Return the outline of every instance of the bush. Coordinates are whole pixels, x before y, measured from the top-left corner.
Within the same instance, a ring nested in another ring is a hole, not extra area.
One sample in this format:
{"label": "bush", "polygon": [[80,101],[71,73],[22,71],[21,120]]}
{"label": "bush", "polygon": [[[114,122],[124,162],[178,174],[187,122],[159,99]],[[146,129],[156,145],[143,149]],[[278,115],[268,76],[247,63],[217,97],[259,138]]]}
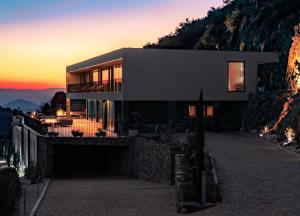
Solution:
{"label": "bush", "polygon": [[0,215],[2,216],[6,216],[10,215],[14,208],[18,198],[20,191],[20,182],[16,169],[12,168],[4,168],[0,169]]}
{"label": "bush", "polygon": [[43,176],[43,172],[41,168],[40,167],[35,165],[34,163],[30,162],[28,168],[25,169],[25,177],[31,181],[31,184],[36,184],[42,180],[44,175]]}

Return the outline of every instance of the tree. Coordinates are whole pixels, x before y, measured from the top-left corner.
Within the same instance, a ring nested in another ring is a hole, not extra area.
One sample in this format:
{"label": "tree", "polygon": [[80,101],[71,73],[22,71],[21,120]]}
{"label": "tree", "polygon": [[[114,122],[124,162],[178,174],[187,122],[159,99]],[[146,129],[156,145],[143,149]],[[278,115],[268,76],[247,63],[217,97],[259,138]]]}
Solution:
{"label": "tree", "polygon": [[66,96],[65,92],[56,92],[54,96],[51,101],[51,107],[56,108],[60,108],[65,109],[66,105]]}
{"label": "tree", "polygon": [[41,108],[41,112],[46,115],[55,115],[57,111],[57,110],[61,109],[66,110],[66,96],[65,92],[56,92],[52,99],[51,100],[50,105],[49,103],[45,103]]}
{"label": "tree", "polygon": [[41,110],[42,113],[46,115],[50,115],[50,107],[49,103],[44,103],[46,104],[42,105]]}

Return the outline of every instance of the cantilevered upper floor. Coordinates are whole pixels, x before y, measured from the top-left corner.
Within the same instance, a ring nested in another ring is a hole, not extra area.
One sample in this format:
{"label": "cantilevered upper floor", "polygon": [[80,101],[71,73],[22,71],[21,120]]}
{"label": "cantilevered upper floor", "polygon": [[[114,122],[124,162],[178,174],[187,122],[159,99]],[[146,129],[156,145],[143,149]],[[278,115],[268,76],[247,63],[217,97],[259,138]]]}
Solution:
{"label": "cantilevered upper floor", "polygon": [[68,98],[81,99],[99,99],[137,101],[193,101],[198,99],[200,89],[205,90],[204,99],[211,101],[243,101],[248,100],[249,93],[255,92],[257,85],[257,69],[259,64],[265,64],[278,62],[279,58],[276,53],[266,52],[213,51],[199,50],[144,49],[137,48],[123,48],[67,67],[67,88]]}

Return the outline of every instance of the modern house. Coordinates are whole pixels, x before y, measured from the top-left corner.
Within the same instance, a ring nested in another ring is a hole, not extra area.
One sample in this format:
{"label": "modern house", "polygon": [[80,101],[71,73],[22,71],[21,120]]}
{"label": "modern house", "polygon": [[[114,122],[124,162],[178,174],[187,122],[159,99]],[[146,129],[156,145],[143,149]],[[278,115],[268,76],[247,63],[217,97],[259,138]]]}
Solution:
{"label": "modern house", "polygon": [[[125,136],[116,136],[116,132],[128,129],[150,130],[154,131],[162,127],[170,125],[180,129],[192,128],[197,113],[196,104],[202,88],[204,93],[204,111],[206,128],[217,129],[238,129],[241,125],[245,112],[249,95],[257,90],[257,73],[259,64],[264,64],[278,62],[278,55],[274,53],[223,51],[148,49],[123,48],[67,67],[66,75],[67,93],[67,111],[60,110],[53,116],[46,116],[40,113],[22,116],[15,116],[13,123],[13,143],[15,147],[15,151],[21,155],[26,168],[33,164],[41,168],[47,176],[67,172],[71,173],[82,172],[104,172],[112,170],[121,173],[127,173],[126,169],[129,165],[130,152],[134,152],[129,148],[134,148],[134,138]],[[96,137],[98,129],[105,129],[108,135],[105,139]],[[83,135],[82,139],[74,136],[74,131],[81,131]]]}
{"label": "modern house", "polygon": [[172,123],[176,125],[189,124],[196,115],[196,103],[199,97],[200,90],[203,89],[205,102],[204,113],[208,127],[223,129],[236,129],[240,128],[250,94],[255,92],[257,88],[257,78],[258,65],[279,62],[277,53],[257,52],[221,51],[188,50],[153,49],[123,48],[67,67],[66,71],[67,91],[67,116],[82,116],[91,121],[98,122],[108,131],[117,131],[126,128],[136,127],[143,128],[150,125],[165,124]]}

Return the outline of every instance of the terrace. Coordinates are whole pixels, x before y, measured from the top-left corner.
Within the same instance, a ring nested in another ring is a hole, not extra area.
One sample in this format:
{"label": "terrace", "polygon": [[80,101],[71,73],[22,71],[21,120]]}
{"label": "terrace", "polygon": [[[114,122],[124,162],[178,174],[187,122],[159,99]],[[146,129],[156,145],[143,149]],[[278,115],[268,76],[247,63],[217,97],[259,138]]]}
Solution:
{"label": "terrace", "polygon": [[69,118],[65,117],[47,116],[32,116],[34,115],[29,116],[27,115],[24,119],[24,123],[42,135],[51,136],[51,134],[55,134],[59,137],[74,137],[73,132],[76,131],[81,132],[83,137],[96,137],[96,132],[102,130],[106,132],[106,137],[117,137],[116,133],[102,129],[103,127],[102,122],[90,121],[82,118],[74,117]]}

